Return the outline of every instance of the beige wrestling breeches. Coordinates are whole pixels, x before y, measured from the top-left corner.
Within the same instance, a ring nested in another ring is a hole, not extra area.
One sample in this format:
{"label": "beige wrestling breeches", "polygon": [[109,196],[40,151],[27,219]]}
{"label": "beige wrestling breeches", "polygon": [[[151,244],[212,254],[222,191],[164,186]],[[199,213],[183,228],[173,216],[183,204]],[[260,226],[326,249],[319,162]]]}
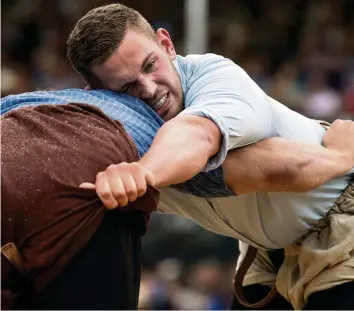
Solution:
{"label": "beige wrestling breeches", "polygon": [[[259,250],[256,258],[247,272],[243,282],[243,286],[251,285],[257,283],[272,286],[276,285],[277,291],[289,301],[293,305],[294,309],[301,309],[305,307],[307,299],[312,293],[325,290],[330,288],[350,281],[354,281],[354,183],[351,183],[344,191],[324,218],[301,239],[295,243],[284,248],[285,258],[282,265],[277,273],[265,250]],[[239,267],[246,253],[248,245],[239,241],[240,254],[237,265]]]}

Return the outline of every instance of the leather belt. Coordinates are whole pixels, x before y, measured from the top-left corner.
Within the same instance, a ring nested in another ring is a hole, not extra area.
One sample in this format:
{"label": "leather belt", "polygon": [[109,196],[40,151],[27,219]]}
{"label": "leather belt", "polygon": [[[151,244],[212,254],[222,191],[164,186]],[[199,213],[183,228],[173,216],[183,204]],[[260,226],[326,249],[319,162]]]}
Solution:
{"label": "leather belt", "polygon": [[258,249],[250,245],[249,245],[245,256],[238,270],[235,275],[234,280],[234,293],[236,298],[240,303],[246,307],[251,308],[258,309],[256,308],[261,308],[269,303],[273,299],[277,292],[276,287],[277,286],[273,286],[271,290],[264,298],[257,302],[251,303],[245,298],[243,290],[243,281],[246,274],[256,257]]}

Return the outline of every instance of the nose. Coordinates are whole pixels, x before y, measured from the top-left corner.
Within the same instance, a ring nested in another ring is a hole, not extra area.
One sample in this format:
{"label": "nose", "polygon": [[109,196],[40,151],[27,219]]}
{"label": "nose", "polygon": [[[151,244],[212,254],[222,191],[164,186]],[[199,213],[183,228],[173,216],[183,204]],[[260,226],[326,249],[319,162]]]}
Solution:
{"label": "nose", "polygon": [[139,79],[138,83],[138,87],[139,97],[141,100],[146,101],[151,99],[155,96],[157,87],[156,83],[150,78],[146,76],[141,76]]}

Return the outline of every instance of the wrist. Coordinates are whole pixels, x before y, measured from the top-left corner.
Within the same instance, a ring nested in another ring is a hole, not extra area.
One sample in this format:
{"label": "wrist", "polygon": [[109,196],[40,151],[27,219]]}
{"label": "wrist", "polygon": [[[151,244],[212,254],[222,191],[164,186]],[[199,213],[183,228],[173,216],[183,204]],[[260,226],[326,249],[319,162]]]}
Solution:
{"label": "wrist", "polygon": [[137,162],[142,166],[146,173],[147,180],[149,185],[153,186],[157,188],[163,187],[161,185],[161,181],[156,179],[157,176],[158,178],[158,174],[155,174],[154,171],[153,167],[148,161],[143,158]]}
{"label": "wrist", "polygon": [[341,163],[343,168],[343,173],[347,172],[349,170],[353,167],[354,163],[353,155],[349,154],[351,153],[346,151],[340,150],[336,150],[332,149],[332,151],[335,155],[336,159],[336,163]]}
{"label": "wrist", "polygon": [[152,172],[152,168],[150,163],[143,158],[141,159],[137,162],[141,165],[147,170],[151,172]]}

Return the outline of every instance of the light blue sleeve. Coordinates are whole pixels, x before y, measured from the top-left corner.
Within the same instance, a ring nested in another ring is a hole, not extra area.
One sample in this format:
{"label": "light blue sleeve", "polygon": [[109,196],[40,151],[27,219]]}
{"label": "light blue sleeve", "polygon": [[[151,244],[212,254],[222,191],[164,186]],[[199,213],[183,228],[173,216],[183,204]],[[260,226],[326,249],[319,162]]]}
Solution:
{"label": "light blue sleeve", "polygon": [[228,150],[248,145],[270,137],[271,130],[272,114],[268,97],[258,85],[249,77],[245,71],[230,60],[214,54],[206,54],[204,55],[191,55],[186,57],[187,67],[186,72],[185,109],[181,114],[192,114],[208,118],[215,122],[219,128],[223,137],[222,145],[218,153],[210,159],[203,171],[208,171],[214,169],[222,164],[227,154]]}

